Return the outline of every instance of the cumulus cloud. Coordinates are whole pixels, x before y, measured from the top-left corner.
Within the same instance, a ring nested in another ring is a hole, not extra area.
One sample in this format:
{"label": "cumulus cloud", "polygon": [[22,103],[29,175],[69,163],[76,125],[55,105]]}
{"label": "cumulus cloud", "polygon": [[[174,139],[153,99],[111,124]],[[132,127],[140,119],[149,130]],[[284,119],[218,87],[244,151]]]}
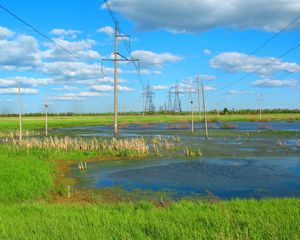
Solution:
{"label": "cumulus cloud", "polygon": [[[110,92],[114,90],[114,87],[111,85],[93,85],[92,87],[91,85],[91,90],[102,92]],[[125,92],[131,92],[135,91],[135,89],[127,87],[128,86],[124,86],[118,85],[118,91]]]}
{"label": "cumulus cloud", "polygon": [[107,26],[97,29],[97,33],[98,32],[106,34],[111,37],[112,36],[114,35],[114,29],[110,26]]}
{"label": "cumulus cloud", "polygon": [[79,89],[78,88],[74,86],[65,85],[61,87],[53,88],[53,90],[58,91],[71,91]]}
{"label": "cumulus cloud", "polygon": [[[18,88],[0,88],[0,94],[18,94]],[[21,94],[37,94],[38,92],[38,90],[33,88],[21,88]]]}
{"label": "cumulus cloud", "polygon": [[17,84],[20,80],[21,84],[28,85],[32,86],[47,85],[54,82],[54,79],[52,78],[37,78],[21,76],[15,76],[17,77],[4,78],[0,79],[0,84],[6,86],[17,85]]}
{"label": "cumulus cloud", "polygon": [[7,28],[2,26],[0,26],[0,39],[3,38],[5,38],[10,37],[14,35],[14,32]]}
{"label": "cumulus cloud", "polygon": [[138,59],[139,59],[140,65],[140,66],[145,68],[152,67],[162,68],[167,62],[176,62],[182,60],[182,57],[169,53],[156,53],[151,51],[139,50],[135,50],[137,51],[133,51],[132,54],[133,58]]}
{"label": "cumulus cloud", "polygon": [[37,41],[34,37],[26,35],[20,35],[15,38],[11,40],[4,39],[0,39],[0,69],[9,70],[17,70],[22,67],[26,67],[30,68],[33,66],[38,66],[41,62],[39,56],[40,51],[39,50],[39,45]]}
{"label": "cumulus cloud", "polygon": [[298,83],[297,82],[296,80],[276,80],[265,79],[261,80],[258,80],[250,83],[251,85],[259,87],[271,88],[274,87],[296,87]]}
{"label": "cumulus cloud", "polygon": [[[300,9],[300,2],[297,0],[266,0],[253,1],[235,0],[230,1],[208,0],[198,1],[200,0],[190,0],[186,1],[178,0],[153,0],[149,1],[145,0],[109,0],[110,4],[112,8],[131,20],[136,23],[137,27],[142,30],[164,29],[175,32],[201,32],[220,27],[227,27],[239,29],[247,29],[251,28],[258,29],[265,31],[276,31],[289,23],[294,18],[299,15]],[[300,21],[290,27],[297,30],[300,26]],[[103,4],[101,8],[106,8]]]}
{"label": "cumulus cloud", "polygon": [[165,85],[158,85],[154,86],[151,86],[151,89],[156,90],[164,90],[169,88],[169,86]]}
{"label": "cumulus cloud", "polygon": [[228,93],[226,94],[235,95],[251,95],[256,93],[253,92],[244,91],[234,90],[230,90],[226,92]]}
{"label": "cumulus cloud", "polygon": [[51,43],[45,43],[45,45],[49,48],[41,53],[42,58],[46,58],[59,61],[60,60],[65,60],[74,59],[75,55],[81,58],[93,59],[97,59],[100,58],[100,54],[92,49],[92,48],[96,43],[95,41],[90,39],[77,41],[68,41],[64,39],[57,38],[52,40],[56,41],[55,42],[64,48],[73,53],[75,54],[73,55],[60,48],[56,46]]}
{"label": "cumulus cloud", "polygon": [[83,100],[88,97],[100,97],[107,96],[107,94],[96,92],[80,92],[76,93],[68,93],[57,95],[51,95],[50,98],[51,100],[66,101],[74,101]]}
{"label": "cumulus cloud", "polygon": [[207,49],[204,49],[203,52],[205,55],[211,55],[212,54],[211,50]]}
{"label": "cumulus cloud", "polygon": [[81,31],[77,30],[67,29],[68,30],[64,29],[54,29],[49,33],[53,34],[51,35],[64,36],[72,38],[76,38],[79,33],[80,35]]}
{"label": "cumulus cloud", "polygon": [[216,76],[212,75],[203,74],[201,75],[202,74],[195,76],[198,77],[199,80],[216,80]]}
{"label": "cumulus cloud", "polygon": [[221,68],[229,72],[246,72],[248,73],[256,71],[257,74],[262,75],[269,75],[279,71],[296,72],[300,71],[300,65],[293,62],[284,62],[280,60],[273,57],[259,57],[245,54],[237,52],[227,52],[219,54],[210,61],[210,66],[214,68]]}

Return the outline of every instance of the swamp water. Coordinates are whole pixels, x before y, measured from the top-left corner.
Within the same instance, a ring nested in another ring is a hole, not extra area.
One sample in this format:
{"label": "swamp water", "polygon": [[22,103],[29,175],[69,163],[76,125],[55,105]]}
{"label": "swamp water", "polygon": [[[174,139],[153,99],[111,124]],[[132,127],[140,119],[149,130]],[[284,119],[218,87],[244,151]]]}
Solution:
{"label": "swamp water", "polygon": [[[180,150],[162,152],[162,157],[142,160],[108,161],[90,163],[87,171],[79,171],[76,166],[72,166],[72,176],[79,180],[78,188],[93,189],[100,189],[118,187],[130,192],[137,190],[148,190],[160,192],[166,192],[175,197],[206,196],[211,194],[221,198],[234,198],[239,197],[243,198],[280,197],[300,197],[300,154],[299,139],[295,136],[284,137],[277,133],[271,134],[266,137],[256,135],[249,140],[245,137],[240,137],[238,132],[250,131],[256,131],[261,128],[265,128],[270,131],[300,131],[300,121],[291,123],[283,122],[276,122],[261,123],[253,122],[235,122],[236,129],[224,130],[223,136],[211,137],[206,142],[202,136],[180,134],[183,130],[189,129],[189,124],[168,124],[130,125],[123,128],[121,136],[127,138],[140,136],[151,137],[159,135],[166,136],[173,136],[180,135]],[[86,137],[96,136],[111,135],[111,126],[101,126],[99,127],[85,127],[81,128],[85,133],[75,133]],[[200,147],[204,157],[192,158],[183,157],[183,146]],[[238,134],[228,137],[225,131],[232,131]],[[213,123],[218,130],[222,123]],[[80,128],[73,128],[72,130],[78,131]]]}

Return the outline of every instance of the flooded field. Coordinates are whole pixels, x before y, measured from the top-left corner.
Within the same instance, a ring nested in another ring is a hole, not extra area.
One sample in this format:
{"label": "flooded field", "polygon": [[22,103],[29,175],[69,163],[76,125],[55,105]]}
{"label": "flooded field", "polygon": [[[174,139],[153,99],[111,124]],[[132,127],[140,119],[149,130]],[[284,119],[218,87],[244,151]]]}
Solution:
{"label": "flooded field", "polygon": [[[300,129],[300,122],[239,122],[222,124],[222,123],[210,123],[210,132],[212,136],[206,142],[203,135],[189,133],[190,123],[132,125],[122,126],[121,137],[128,138],[143,136],[147,139],[155,139],[162,142],[169,138],[178,137],[178,144],[171,149],[162,151],[156,156],[151,156],[145,159],[105,161],[90,163],[88,170],[83,172],[77,169],[77,165],[72,167],[72,176],[79,180],[76,188],[98,189],[120,187],[125,191],[142,190],[147,190],[165,192],[176,198],[191,196],[205,196],[209,194],[222,198],[232,198],[239,197],[246,198],[300,196],[300,142],[297,133]],[[105,136],[111,137],[111,126],[100,126],[98,127],[87,127],[60,129],[60,131],[72,133],[76,136],[91,137]],[[186,145],[201,152],[202,156],[190,158],[185,155],[183,150]],[[196,123],[196,129],[201,129],[202,125]],[[291,132],[282,136],[281,132]],[[154,147],[149,143],[149,148]]]}
{"label": "flooded field", "polygon": [[87,188],[95,188],[120,187],[128,191],[139,189],[145,190],[164,191],[169,192],[176,197],[201,195],[205,196],[209,193],[222,198],[245,197],[257,197],[257,198],[270,196],[274,197],[293,196],[300,196],[300,158],[294,157],[288,158],[263,158],[259,159],[247,158],[242,159],[238,158],[229,158],[221,159],[217,158],[186,160],[187,159],[175,160],[166,159],[158,160],[147,160],[102,162],[93,164],[88,172],[82,174],[74,169],[73,174],[80,175],[81,181],[80,186]]}

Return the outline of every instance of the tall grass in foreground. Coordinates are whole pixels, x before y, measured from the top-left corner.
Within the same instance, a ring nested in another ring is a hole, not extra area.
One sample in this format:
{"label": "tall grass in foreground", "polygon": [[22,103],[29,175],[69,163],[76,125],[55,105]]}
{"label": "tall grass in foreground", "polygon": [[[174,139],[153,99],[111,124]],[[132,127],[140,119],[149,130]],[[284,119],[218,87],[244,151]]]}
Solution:
{"label": "tall grass in foreground", "polygon": [[158,208],[149,203],[142,202],[137,204],[115,204],[87,205],[83,206],[77,205],[56,205],[38,204],[16,205],[8,207],[0,205],[0,236],[4,239],[49,239],[53,240],[60,239],[102,239],[106,240],[113,239],[271,239],[299,239],[300,233],[300,199],[267,199],[265,200],[244,200],[222,201],[217,203],[201,202],[189,202],[185,201],[172,204],[168,207]]}

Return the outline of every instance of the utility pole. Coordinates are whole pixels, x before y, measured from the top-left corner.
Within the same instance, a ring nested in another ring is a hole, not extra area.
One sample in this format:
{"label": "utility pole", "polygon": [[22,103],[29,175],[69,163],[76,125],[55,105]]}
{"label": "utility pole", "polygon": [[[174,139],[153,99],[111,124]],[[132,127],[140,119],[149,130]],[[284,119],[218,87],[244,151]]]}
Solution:
{"label": "utility pole", "polygon": [[[102,61],[113,61],[114,63],[114,137],[117,137],[118,135],[118,62],[120,61],[127,62],[131,62],[140,61],[137,59],[129,59],[118,52],[118,39],[120,38],[124,39],[125,37],[128,38],[130,37],[128,35],[124,35],[119,33],[118,23],[116,22],[115,28],[114,41],[114,58],[112,59],[102,59]],[[119,59],[118,55],[119,57],[120,55],[121,59]]]}
{"label": "utility pole", "polygon": [[19,114],[19,139],[21,142],[22,138],[22,120],[21,105],[21,94],[20,79],[18,82],[18,98]]}
{"label": "utility pole", "polygon": [[49,107],[48,102],[48,94],[46,91],[45,96],[45,135],[48,136],[48,105]]}
{"label": "utility pole", "polygon": [[201,122],[201,112],[200,97],[200,85],[199,78],[197,75],[197,88],[198,102],[198,109],[199,119]]}
{"label": "utility pole", "polygon": [[115,34],[114,53],[114,136],[115,138],[118,134],[118,68],[117,70],[118,65],[117,60],[118,62],[118,53],[117,55],[118,49],[118,28],[116,24],[115,29]]}
{"label": "utility pole", "polygon": [[259,107],[259,118],[261,122],[262,119],[262,107],[263,95],[261,94],[258,95]]}
{"label": "utility pole", "polygon": [[190,98],[191,102],[191,109],[192,123],[192,134],[194,131],[194,110],[193,95],[193,90],[194,92],[193,87],[193,82],[192,80],[191,87],[191,91],[190,95],[191,94]]}
{"label": "utility pole", "polygon": [[205,101],[204,86],[204,81],[202,81],[202,88],[203,104],[204,119],[205,125],[205,137],[207,141],[208,139],[208,130],[207,119],[206,110]]}

